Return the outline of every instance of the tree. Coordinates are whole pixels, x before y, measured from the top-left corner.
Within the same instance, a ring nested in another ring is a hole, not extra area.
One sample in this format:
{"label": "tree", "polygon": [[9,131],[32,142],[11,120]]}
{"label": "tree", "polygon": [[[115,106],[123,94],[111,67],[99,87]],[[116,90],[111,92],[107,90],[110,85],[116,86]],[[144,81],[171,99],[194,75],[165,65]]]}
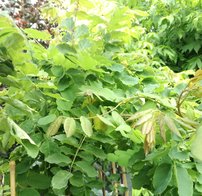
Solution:
{"label": "tree", "polygon": [[[154,25],[150,13],[128,4],[122,5],[113,1],[77,1],[65,4],[61,4],[59,0],[42,10],[43,16],[48,18],[50,23],[56,26],[52,35],[47,32],[29,28],[21,29],[17,28],[11,20],[4,16],[0,16],[0,25],[2,29],[0,33],[1,59],[1,67],[6,61],[7,68],[12,68],[13,76],[10,71],[0,75],[0,82],[6,87],[1,91],[0,102],[2,106],[0,113],[1,130],[0,141],[1,160],[0,171],[5,177],[5,185],[9,186],[8,179],[8,160],[16,160],[17,190],[19,195],[98,195],[100,191],[107,193],[122,194],[132,191],[137,195],[150,195],[154,194],[173,195],[185,195],[200,194],[201,158],[200,154],[201,106],[201,84],[202,72],[192,70],[176,73],[167,66],[173,57],[172,49],[163,42],[162,32],[152,31]],[[167,52],[157,53],[162,44]],[[40,44],[41,40],[49,43],[47,48]],[[193,77],[189,78],[192,73]]]}

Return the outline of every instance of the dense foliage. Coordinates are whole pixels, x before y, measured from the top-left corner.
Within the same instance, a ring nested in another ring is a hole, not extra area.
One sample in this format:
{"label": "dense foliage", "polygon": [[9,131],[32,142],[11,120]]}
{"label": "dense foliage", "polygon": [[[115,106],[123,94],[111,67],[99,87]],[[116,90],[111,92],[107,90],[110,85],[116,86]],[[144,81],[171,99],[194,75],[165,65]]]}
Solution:
{"label": "dense foliage", "polygon": [[[202,191],[202,158],[201,151],[202,128],[200,123],[202,119],[202,76],[201,63],[201,44],[200,37],[202,29],[200,22],[201,12],[200,1],[157,1],[146,1],[142,2],[136,1],[79,0],[62,2],[52,0],[41,11],[43,17],[56,27],[52,35],[47,31],[40,31],[32,29],[19,29],[9,17],[0,15],[0,80],[2,88],[0,92],[0,157],[0,173],[6,179],[2,188],[9,196],[9,160],[16,160],[17,186],[18,195],[100,195],[102,191],[110,194],[127,194],[131,192],[135,195],[178,195],[182,196],[201,195]],[[41,45],[42,41],[47,47]]]}

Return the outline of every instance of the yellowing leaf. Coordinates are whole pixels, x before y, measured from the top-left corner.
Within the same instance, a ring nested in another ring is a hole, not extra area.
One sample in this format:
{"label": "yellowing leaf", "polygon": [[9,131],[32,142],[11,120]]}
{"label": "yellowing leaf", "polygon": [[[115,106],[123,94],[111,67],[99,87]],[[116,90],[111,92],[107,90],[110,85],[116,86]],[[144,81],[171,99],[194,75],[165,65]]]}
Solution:
{"label": "yellowing leaf", "polygon": [[87,118],[83,116],[81,116],[80,119],[82,129],[87,136],[90,137],[92,136],[93,132],[92,128],[92,124],[90,120]]}
{"label": "yellowing leaf", "polygon": [[185,122],[185,123],[195,127],[199,125],[199,123],[185,117],[186,118],[181,118],[181,120]]}
{"label": "yellowing leaf", "polygon": [[153,124],[153,120],[148,120],[150,121],[145,122],[143,126],[142,127],[142,132],[143,134],[147,134],[152,130]]}
{"label": "yellowing leaf", "polygon": [[160,134],[163,140],[166,141],[166,133],[165,124],[164,117],[161,116],[159,124]]}
{"label": "yellowing leaf", "polygon": [[107,125],[96,116],[96,117],[93,118],[93,121],[95,130],[101,131],[105,131],[107,127]]}
{"label": "yellowing leaf", "polygon": [[76,123],[74,119],[69,117],[67,117],[64,122],[64,130],[65,132],[67,137],[71,137],[75,132],[76,128]]}
{"label": "yellowing leaf", "polygon": [[63,117],[61,116],[60,116],[52,123],[51,124],[47,130],[47,131],[46,135],[50,137],[56,134],[57,134],[58,131],[63,121]]}
{"label": "yellowing leaf", "polygon": [[178,136],[181,137],[181,135],[176,126],[173,120],[167,115],[166,115],[164,119],[165,122],[169,129]]}
{"label": "yellowing leaf", "polygon": [[152,118],[153,114],[152,116],[152,113],[148,113],[150,114],[147,114],[139,119],[135,124],[134,126],[137,127],[135,126],[140,126],[141,125],[147,121]]}
{"label": "yellowing leaf", "polygon": [[149,110],[143,110],[145,111],[138,112],[133,115],[128,119],[126,120],[128,121],[132,121],[137,119],[143,116],[144,115],[148,114],[148,113],[152,112],[152,109],[147,109]]}

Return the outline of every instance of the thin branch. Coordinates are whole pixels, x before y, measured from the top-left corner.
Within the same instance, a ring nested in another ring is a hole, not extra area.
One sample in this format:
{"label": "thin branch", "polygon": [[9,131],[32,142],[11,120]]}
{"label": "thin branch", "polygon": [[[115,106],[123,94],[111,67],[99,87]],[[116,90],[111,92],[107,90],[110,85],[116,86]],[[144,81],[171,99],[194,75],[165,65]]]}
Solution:
{"label": "thin branch", "polygon": [[71,172],[75,161],[79,151],[80,151],[80,150],[82,146],[84,141],[85,141],[86,137],[87,136],[84,136],[79,145],[79,147],[78,147],[73,159],[71,165],[70,166],[70,170],[69,168],[70,172]]}
{"label": "thin branch", "polygon": [[[187,86],[180,94],[178,99],[177,102],[177,114],[181,117],[183,117],[181,110],[181,106],[183,102],[184,102],[190,91],[191,90],[187,89]],[[184,96],[184,95],[186,92],[187,94]]]}

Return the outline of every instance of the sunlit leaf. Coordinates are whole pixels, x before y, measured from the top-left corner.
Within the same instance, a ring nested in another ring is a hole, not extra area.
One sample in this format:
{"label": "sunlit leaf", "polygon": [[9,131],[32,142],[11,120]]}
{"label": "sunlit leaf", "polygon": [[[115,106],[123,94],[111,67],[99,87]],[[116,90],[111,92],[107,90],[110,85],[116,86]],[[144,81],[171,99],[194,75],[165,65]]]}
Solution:
{"label": "sunlit leaf", "polygon": [[92,136],[93,132],[92,128],[92,124],[90,120],[87,118],[83,116],[81,116],[80,119],[82,129],[87,136],[90,137]]}
{"label": "sunlit leaf", "polygon": [[76,129],[76,123],[74,119],[69,117],[67,117],[64,121],[64,130],[65,132],[67,137],[70,137],[75,133]]}

